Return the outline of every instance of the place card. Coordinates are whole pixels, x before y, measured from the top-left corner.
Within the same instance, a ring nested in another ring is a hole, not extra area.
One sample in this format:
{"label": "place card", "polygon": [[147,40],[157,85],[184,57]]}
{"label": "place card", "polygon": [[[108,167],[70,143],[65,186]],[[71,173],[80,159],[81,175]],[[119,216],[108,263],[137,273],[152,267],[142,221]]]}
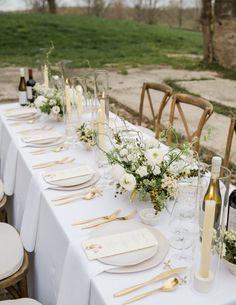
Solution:
{"label": "place card", "polygon": [[45,180],[50,183],[51,182],[53,182],[67,179],[84,176],[91,175],[95,174],[95,170],[87,166],[77,166],[79,167],[75,167],[68,169],[66,169],[58,171],[48,172],[45,174],[44,175]]}
{"label": "place card", "polygon": [[25,136],[21,139],[25,142],[28,143],[38,142],[44,140],[48,140],[52,139],[59,138],[62,136],[60,133],[56,132],[52,131],[54,132],[41,133],[32,135]]}
{"label": "place card", "polygon": [[138,250],[150,247],[157,245],[157,241],[152,232],[145,228],[141,228],[143,229],[139,229],[126,232],[109,235],[101,237],[93,238],[87,240],[82,242],[82,245],[89,260],[91,260],[120,254]]}

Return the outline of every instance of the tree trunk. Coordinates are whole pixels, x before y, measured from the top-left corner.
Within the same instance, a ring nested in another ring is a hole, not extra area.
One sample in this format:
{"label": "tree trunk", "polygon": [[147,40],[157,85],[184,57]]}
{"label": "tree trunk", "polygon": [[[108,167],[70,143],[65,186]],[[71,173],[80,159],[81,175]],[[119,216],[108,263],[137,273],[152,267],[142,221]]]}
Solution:
{"label": "tree trunk", "polygon": [[54,14],[56,14],[56,0],[47,0],[48,2],[49,13]]}
{"label": "tree trunk", "polygon": [[203,44],[204,58],[204,62],[208,64],[214,62],[214,45],[213,43],[214,25],[213,11],[212,4],[212,0],[202,0],[202,9],[201,18],[203,37]]}

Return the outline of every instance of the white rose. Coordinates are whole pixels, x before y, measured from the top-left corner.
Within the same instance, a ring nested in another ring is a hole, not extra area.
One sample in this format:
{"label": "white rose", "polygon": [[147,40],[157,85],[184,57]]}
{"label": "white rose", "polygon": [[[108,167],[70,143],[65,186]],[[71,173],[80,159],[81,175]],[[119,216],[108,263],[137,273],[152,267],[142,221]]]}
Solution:
{"label": "white rose", "polygon": [[60,107],[58,106],[54,106],[52,109],[53,114],[59,114],[60,110]]}
{"label": "white rose", "polygon": [[141,177],[147,176],[148,174],[148,172],[146,166],[140,166],[136,171],[137,174]]}
{"label": "white rose", "polygon": [[161,163],[164,157],[163,153],[159,150],[161,149],[155,148],[151,148],[146,151],[146,154],[145,154],[149,164],[153,166],[158,165]]}
{"label": "white rose", "polygon": [[153,174],[155,175],[159,175],[160,173],[161,172],[159,167],[157,166],[156,165],[153,169]]}
{"label": "white rose", "polygon": [[47,100],[44,96],[41,95],[37,97],[34,102],[36,108],[39,108],[45,104]]}
{"label": "white rose", "polygon": [[56,105],[56,102],[55,101],[51,99],[49,102],[49,105],[52,106]]}
{"label": "white rose", "polygon": [[59,80],[59,76],[57,75],[52,75],[52,79],[55,81],[58,81]]}
{"label": "white rose", "polygon": [[128,150],[124,148],[120,151],[120,155],[123,156],[129,155],[128,154]]}
{"label": "white rose", "polygon": [[131,174],[126,173],[120,178],[119,182],[122,187],[126,190],[128,191],[132,191],[134,190],[136,185],[136,181],[135,177]]}
{"label": "white rose", "polygon": [[115,179],[119,180],[121,176],[123,176],[125,174],[125,170],[124,169],[121,165],[117,164],[113,166],[112,167],[112,175]]}
{"label": "white rose", "polygon": [[128,161],[135,161],[137,157],[136,156],[136,155],[129,153],[126,157]]}

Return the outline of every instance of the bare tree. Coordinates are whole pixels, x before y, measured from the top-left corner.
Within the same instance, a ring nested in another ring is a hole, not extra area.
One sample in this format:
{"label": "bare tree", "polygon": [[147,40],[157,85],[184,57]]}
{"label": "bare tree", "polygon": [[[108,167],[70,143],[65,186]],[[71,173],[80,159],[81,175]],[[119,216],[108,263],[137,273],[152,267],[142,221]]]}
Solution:
{"label": "bare tree", "polygon": [[135,5],[135,16],[138,21],[145,21],[150,24],[152,24],[156,22],[157,17],[157,13],[158,1],[160,0],[136,0]]}
{"label": "bare tree", "polygon": [[56,0],[25,0],[27,6],[31,7],[33,10],[41,12],[45,12],[46,10],[50,11],[48,12],[54,14],[56,13],[57,4],[56,6]]}
{"label": "bare tree", "polygon": [[179,10],[178,15],[178,24],[180,28],[182,27],[183,19],[183,0],[179,0],[179,7],[178,12]]}
{"label": "bare tree", "polygon": [[98,17],[103,15],[105,11],[111,5],[112,1],[110,0],[84,0],[84,2],[87,8],[87,14],[90,15],[94,15]]}
{"label": "bare tree", "polygon": [[214,24],[213,5],[213,1],[211,0],[202,0],[202,7],[201,18],[203,37],[203,48],[204,62],[210,64],[208,63],[213,63],[215,59],[214,52],[214,45],[213,41],[214,29]]}

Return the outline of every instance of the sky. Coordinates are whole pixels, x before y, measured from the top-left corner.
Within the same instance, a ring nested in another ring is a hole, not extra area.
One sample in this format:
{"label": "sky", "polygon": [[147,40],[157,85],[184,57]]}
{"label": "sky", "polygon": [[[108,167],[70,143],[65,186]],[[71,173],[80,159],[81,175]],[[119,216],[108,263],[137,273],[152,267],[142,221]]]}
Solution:
{"label": "sky", "polygon": [[[28,1],[22,0],[0,0],[0,11],[8,11],[21,10],[25,10],[26,8],[26,2]],[[81,0],[60,0],[59,2],[65,6],[71,6],[76,5],[79,3],[83,3],[83,1]],[[195,0],[184,0],[184,5],[187,6],[192,6],[195,2]],[[172,0],[159,0],[159,3],[164,5],[168,5],[168,3]],[[132,0],[128,0],[128,2],[132,4],[133,1]],[[176,0],[177,3],[178,0]]]}

